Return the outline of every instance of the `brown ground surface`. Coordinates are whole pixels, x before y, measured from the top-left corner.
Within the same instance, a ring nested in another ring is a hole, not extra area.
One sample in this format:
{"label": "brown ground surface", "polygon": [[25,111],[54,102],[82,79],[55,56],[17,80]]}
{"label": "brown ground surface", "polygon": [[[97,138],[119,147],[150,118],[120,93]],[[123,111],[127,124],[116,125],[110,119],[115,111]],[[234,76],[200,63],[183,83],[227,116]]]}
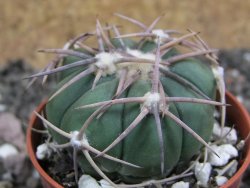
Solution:
{"label": "brown ground surface", "polygon": [[104,25],[105,21],[121,24],[126,24],[126,28],[121,32],[132,31],[138,31],[138,29],[127,22],[123,22],[112,14],[118,12],[135,18],[149,24],[155,18],[165,12],[165,18],[159,23],[158,27],[178,29],[182,31],[191,28],[196,31],[201,31],[202,36],[212,47],[219,48],[227,48],[250,47],[250,13],[250,1],[226,0],[217,1],[213,0],[185,0],[181,1],[161,0],[156,1],[150,0],[142,0],[138,1],[132,0],[72,0],[45,0],[41,1],[29,0],[24,1],[20,0],[2,0],[0,3],[0,49],[1,59],[0,64],[4,62],[8,59],[24,58],[32,65],[38,67],[44,66],[50,56],[36,53],[36,49],[41,48],[57,48],[62,46],[65,41],[82,32],[94,30],[96,16],[97,14]]}

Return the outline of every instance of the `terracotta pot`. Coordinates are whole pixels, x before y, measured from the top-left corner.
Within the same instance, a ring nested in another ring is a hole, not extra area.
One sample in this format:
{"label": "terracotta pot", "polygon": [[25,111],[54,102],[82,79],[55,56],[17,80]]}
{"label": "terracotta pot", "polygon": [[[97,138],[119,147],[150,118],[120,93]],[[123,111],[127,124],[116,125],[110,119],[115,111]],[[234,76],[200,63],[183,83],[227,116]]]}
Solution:
{"label": "terracotta pot", "polygon": [[[42,183],[45,188],[64,188],[54,180],[46,173],[37,160],[35,154],[36,146],[40,143],[41,135],[33,131],[32,132],[32,128],[43,129],[41,121],[33,114],[32,114],[27,131],[27,145],[28,153],[33,164],[36,169],[39,173],[41,177]],[[250,118],[248,113],[244,107],[237,100],[231,93],[226,93],[226,99],[228,104],[231,104],[231,106],[227,107],[227,117],[229,121],[235,125],[240,134],[241,138],[246,138],[250,130]],[[240,162],[240,167],[234,176],[225,184],[220,188],[235,188],[239,187],[240,182],[243,175],[247,168],[250,163],[250,139],[247,139],[243,154],[243,158]],[[39,112],[41,112],[45,104],[44,101],[36,110]]]}
{"label": "terracotta pot", "polygon": [[[33,113],[29,122],[29,125],[27,131],[26,142],[28,154],[33,165],[40,175],[41,181],[43,185],[44,188],[63,188],[63,186],[62,186],[49,176],[46,171],[42,168],[38,161],[36,157],[36,149],[39,144],[40,144],[41,138],[41,134],[40,134],[36,132],[32,131],[32,127],[33,128],[40,130],[44,129],[43,125],[39,118]],[[36,110],[37,112],[41,112],[44,107],[46,103],[45,101],[38,106]]]}
{"label": "terracotta pot", "polygon": [[[247,138],[248,135],[250,131],[250,117],[248,112],[247,111],[240,102],[238,102],[236,98],[231,94],[227,92],[226,97],[226,102],[232,106],[228,107],[227,108],[227,117],[229,121],[230,122],[234,124],[236,128],[239,132],[241,138]],[[250,163],[250,141],[249,137],[246,141],[246,144],[244,150],[243,156],[244,158],[240,161],[239,161],[241,166],[233,177],[231,177],[229,181],[220,188],[235,188],[239,187],[241,179],[244,173],[248,167]]]}

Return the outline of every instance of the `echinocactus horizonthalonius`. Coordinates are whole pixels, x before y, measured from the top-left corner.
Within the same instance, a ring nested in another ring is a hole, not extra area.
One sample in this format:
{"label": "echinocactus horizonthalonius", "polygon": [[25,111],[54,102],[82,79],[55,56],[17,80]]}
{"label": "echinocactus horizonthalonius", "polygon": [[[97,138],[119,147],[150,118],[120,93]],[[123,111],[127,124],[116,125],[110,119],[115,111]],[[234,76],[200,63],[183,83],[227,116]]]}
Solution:
{"label": "echinocactus horizonthalonius", "polygon": [[[48,126],[53,139],[56,143],[74,147],[69,152],[73,152],[75,161],[85,173],[97,178],[100,177],[104,178],[114,185],[110,180],[120,180],[128,184],[137,183],[152,179],[162,179],[168,176],[178,164],[187,162],[200,151],[203,145],[211,149],[207,143],[210,138],[214,121],[214,110],[216,105],[220,106],[224,115],[224,86],[219,65],[215,54],[216,50],[210,49],[197,33],[190,30],[187,34],[181,36],[176,30],[153,29],[160,18],[157,18],[149,27],[131,18],[118,14],[117,15],[135,24],[141,28],[141,32],[121,35],[118,27],[114,25],[103,27],[97,19],[96,31],[83,34],[71,40],[61,49],[47,49],[39,51],[58,54],[55,60],[43,71],[30,77],[46,77],[53,73],[58,73],[58,85],[48,101],[45,108],[46,119],[37,114]],[[97,44],[94,48],[86,45],[85,41],[91,37],[97,39]],[[220,103],[215,101],[217,88],[221,97]],[[196,58],[198,56],[203,56],[211,61],[208,63]],[[225,123],[223,117],[221,123]]]}

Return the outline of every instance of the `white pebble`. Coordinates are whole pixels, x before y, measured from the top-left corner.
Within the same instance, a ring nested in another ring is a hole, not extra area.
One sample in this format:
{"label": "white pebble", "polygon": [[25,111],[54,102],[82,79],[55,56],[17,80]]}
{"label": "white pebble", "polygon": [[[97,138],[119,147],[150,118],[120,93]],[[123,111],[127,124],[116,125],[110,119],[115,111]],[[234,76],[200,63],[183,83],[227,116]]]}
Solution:
{"label": "white pebble", "polygon": [[101,180],[100,181],[101,187],[104,188],[113,188],[115,187],[111,186],[109,182],[103,179]]}
{"label": "white pebble", "polygon": [[207,187],[208,185],[208,183],[212,168],[210,163],[201,163],[197,162],[195,165],[195,176],[197,180],[197,184],[202,185],[200,186]]}
{"label": "white pebble", "polygon": [[6,143],[0,146],[0,158],[5,159],[8,157],[15,155],[19,154],[18,153],[18,150],[13,145]]}
{"label": "white pebble", "polygon": [[230,177],[232,177],[237,170],[238,163],[237,160],[233,159],[235,160],[232,160],[232,161],[221,168],[216,168],[214,169],[217,173],[218,176],[226,175]]}
{"label": "white pebble", "polygon": [[244,53],[243,57],[246,61],[250,62],[250,53],[248,52],[246,53]]}
{"label": "white pebble", "polygon": [[6,111],[7,108],[6,105],[0,104],[0,112],[2,112]]}
{"label": "white pebble", "polygon": [[223,127],[223,128],[222,130],[218,122],[217,121],[214,123],[213,130],[213,135],[214,139],[218,139],[222,137],[221,136],[225,139],[222,140],[223,143],[236,144],[236,143],[238,139],[236,130],[233,128],[227,127]]}
{"label": "white pebble", "polygon": [[227,177],[223,176],[216,176],[215,179],[215,181],[218,186],[222,186],[224,184],[228,181]]}
{"label": "white pebble", "polygon": [[189,183],[187,182],[179,181],[181,182],[177,182],[172,185],[171,188],[189,188]]}
{"label": "white pebble", "polygon": [[88,175],[82,175],[79,180],[78,183],[78,187],[81,188],[102,188],[94,178]]}
{"label": "white pebble", "polygon": [[51,148],[49,148],[47,143],[44,143],[40,145],[37,147],[36,155],[37,159],[42,160],[50,156],[52,151]]}
{"label": "white pebble", "polygon": [[216,154],[210,151],[209,150],[208,157],[208,161],[211,165],[218,166],[223,166],[228,163],[228,162],[231,158],[236,157],[238,156],[238,152],[236,148],[233,146],[229,144],[225,144],[223,145],[218,146],[216,145],[212,145],[211,147],[216,153]]}

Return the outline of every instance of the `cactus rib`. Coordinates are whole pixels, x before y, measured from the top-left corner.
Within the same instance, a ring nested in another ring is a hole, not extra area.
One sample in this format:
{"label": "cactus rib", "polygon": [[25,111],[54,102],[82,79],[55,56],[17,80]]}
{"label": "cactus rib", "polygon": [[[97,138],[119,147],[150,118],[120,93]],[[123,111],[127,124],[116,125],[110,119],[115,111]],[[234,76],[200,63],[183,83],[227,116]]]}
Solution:
{"label": "cactus rib", "polygon": [[66,83],[52,95],[49,99],[49,101],[50,101],[59,94],[71,85],[79,80],[84,77],[92,73],[96,70],[94,67],[91,67],[87,69],[74,77]]}
{"label": "cactus rib", "polygon": [[[72,135],[62,130],[57,128],[57,127],[47,120],[45,118],[35,111],[34,110],[35,115],[40,119],[48,126],[52,129],[56,131],[63,136],[69,139],[73,138],[72,137]],[[102,156],[113,161],[120,163],[136,168],[143,168],[141,167],[133,164],[116,158],[106,154],[102,154]],[[102,152],[94,148],[89,145],[83,143],[78,147],[81,148],[83,149],[81,150],[87,150],[97,155],[100,155],[101,153]],[[67,143],[58,145],[54,144],[53,145],[54,147],[59,148],[64,148],[72,146],[70,143],[70,142]]]}
{"label": "cactus rib", "polygon": [[122,132],[107,148],[98,155],[96,156],[98,157],[102,156],[111,149],[124,139],[142,120],[149,112],[150,111],[146,108],[142,109],[140,113],[135,119],[129,126],[129,127]]}

